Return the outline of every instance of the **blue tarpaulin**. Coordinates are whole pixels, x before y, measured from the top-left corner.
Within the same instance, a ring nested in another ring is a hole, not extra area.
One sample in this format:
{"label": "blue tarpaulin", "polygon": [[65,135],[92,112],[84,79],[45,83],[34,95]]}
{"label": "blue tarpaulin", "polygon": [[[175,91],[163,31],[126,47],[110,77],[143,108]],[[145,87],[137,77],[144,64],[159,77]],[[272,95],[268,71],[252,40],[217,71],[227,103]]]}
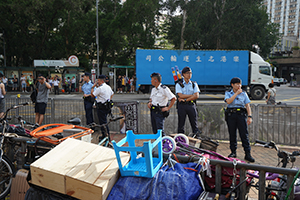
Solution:
{"label": "blue tarpaulin", "polygon": [[190,163],[184,164],[176,163],[174,166],[174,170],[168,166],[165,166],[158,171],[153,178],[133,177],[121,177],[114,186],[111,191],[107,199],[110,200],[147,200],[145,199],[152,200],[197,200],[199,196],[203,191],[198,174],[202,166],[198,166],[196,170],[192,169],[195,169],[196,163]]}

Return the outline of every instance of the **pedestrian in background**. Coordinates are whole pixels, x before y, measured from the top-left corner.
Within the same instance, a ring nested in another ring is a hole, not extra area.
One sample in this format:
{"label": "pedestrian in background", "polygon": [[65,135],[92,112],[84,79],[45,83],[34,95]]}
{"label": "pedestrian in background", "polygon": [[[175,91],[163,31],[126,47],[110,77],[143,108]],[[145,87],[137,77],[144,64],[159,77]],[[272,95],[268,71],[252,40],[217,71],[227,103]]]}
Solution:
{"label": "pedestrian in background", "polygon": [[[165,118],[169,115],[169,111],[174,104],[176,100],[176,96],[172,93],[168,87],[161,84],[161,75],[158,73],[152,73],[151,76],[151,84],[155,87],[153,87],[151,92],[150,99],[147,105],[150,110],[151,114],[151,121],[153,133],[156,134],[159,129],[163,130],[162,131],[162,136],[164,136],[165,135],[164,130],[164,126]],[[168,101],[171,100],[170,104],[169,105]]]}
{"label": "pedestrian in background", "polygon": [[192,70],[188,67],[184,67],[182,71],[183,79],[184,77],[183,82],[177,83],[176,82],[175,89],[178,96],[177,102],[178,100],[177,114],[178,112],[178,133],[183,133],[184,135],[184,128],[186,117],[187,116],[188,116],[192,129],[193,133],[188,136],[197,136],[199,137],[201,133],[198,128],[197,121],[197,117],[198,115],[196,107],[196,101],[199,97],[199,93],[200,91],[197,83],[190,80],[192,76]]}
{"label": "pedestrian in background", "polygon": [[29,91],[32,92],[34,88],[33,81],[33,77],[31,74],[27,79],[29,86]]}
{"label": "pedestrian in background", "polygon": [[276,88],[275,90],[274,85],[275,84],[271,83],[267,86],[269,86],[268,94],[267,95],[267,99],[266,101],[268,105],[275,105],[276,101],[275,99],[276,95]]}
{"label": "pedestrian in background", "polygon": [[117,93],[122,93],[122,77],[123,76],[119,75],[117,81]]}
{"label": "pedestrian in background", "polygon": [[26,78],[22,73],[21,75],[21,79],[20,77],[21,84],[22,92],[27,92],[26,89]]}
{"label": "pedestrian in background", "polygon": [[[122,89],[123,93],[126,93],[126,89],[125,91],[126,87],[125,89],[126,84],[125,75],[123,75],[122,80]],[[121,91],[121,93],[122,93],[122,92]]]}
{"label": "pedestrian in background", "polygon": [[35,117],[35,121],[36,125],[40,126],[42,123],[43,122],[47,104],[49,95],[49,90],[51,89],[51,85],[50,84],[46,82],[46,78],[41,75],[38,76],[37,91],[37,97],[35,105],[35,112],[36,116]]}
{"label": "pedestrian in background", "polygon": [[14,75],[13,80],[13,86],[12,90],[15,91],[17,91],[18,87],[18,77],[17,79],[16,75]]}
{"label": "pedestrian in background", "polygon": [[4,77],[2,73],[0,71],[0,120],[3,116],[5,111],[5,98],[6,92],[4,83],[1,83],[2,80],[3,82],[3,77]]}
{"label": "pedestrian in background", "polygon": [[50,77],[48,83],[49,81],[49,83],[51,87],[50,92],[52,91],[53,83],[53,77]]}
{"label": "pedestrian in background", "polygon": [[59,86],[60,82],[58,78],[59,77],[55,77],[53,81],[54,90],[54,94],[57,95],[59,95]]}
{"label": "pedestrian in background", "polygon": [[64,77],[62,81],[62,86],[64,90],[65,91],[62,91],[66,93],[67,91],[67,86],[66,88],[67,82],[66,77]]}
{"label": "pedestrian in background", "polygon": [[134,93],[134,89],[133,85],[134,79],[133,76],[130,80],[130,93]]}
{"label": "pedestrian in background", "polygon": [[[105,75],[99,75],[97,78],[97,82],[92,86],[91,91],[91,95],[92,97],[96,97],[97,105],[97,114],[100,126],[107,123],[107,116],[110,112],[111,114],[111,100],[114,94],[110,86],[105,83]],[[98,138],[100,143],[102,139],[106,137],[105,132],[105,128],[103,127],[101,127],[102,137]],[[106,126],[107,134],[109,134],[109,130],[108,126]]]}
{"label": "pedestrian in background", "polygon": [[75,87],[76,79],[74,75],[71,80],[71,92],[75,92]]}
{"label": "pedestrian in background", "polygon": [[239,130],[239,134],[242,141],[242,145],[244,149],[245,153],[245,160],[251,162],[255,162],[255,159],[251,155],[250,150],[251,152],[248,129],[247,125],[250,125],[252,122],[252,118],[250,104],[250,100],[246,92],[241,89],[242,82],[240,78],[235,77],[231,79],[230,83],[233,88],[229,91],[225,91],[225,99],[224,99],[227,104],[227,108],[225,113],[225,117],[227,124],[229,133],[230,143],[230,148],[231,152],[228,157],[237,158],[236,148],[237,150],[237,129]]}
{"label": "pedestrian in background", "polygon": [[91,75],[90,73],[85,73],[83,77],[83,84],[80,84],[79,89],[80,92],[83,92],[84,106],[86,114],[86,124],[88,125],[94,122],[93,117],[93,112],[94,97],[91,96],[91,89],[93,85],[93,84],[90,79]]}

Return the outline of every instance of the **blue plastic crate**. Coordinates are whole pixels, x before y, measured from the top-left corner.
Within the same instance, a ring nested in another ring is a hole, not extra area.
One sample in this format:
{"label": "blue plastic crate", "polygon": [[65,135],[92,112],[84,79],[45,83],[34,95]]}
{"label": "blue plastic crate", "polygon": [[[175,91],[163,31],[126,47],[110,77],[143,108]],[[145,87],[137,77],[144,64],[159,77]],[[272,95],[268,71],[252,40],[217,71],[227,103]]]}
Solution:
{"label": "blue plastic crate", "polygon": [[[157,134],[141,134],[137,135],[132,132],[132,130],[126,131],[126,137],[117,143],[114,141],[112,141],[118,163],[121,175],[122,176],[130,176],[145,177],[152,178],[158,170],[159,170],[163,163],[162,156],[162,136],[161,130],[158,130]],[[120,151],[130,152],[130,161],[124,167],[119,155]],[[148,141],[144,142],[143,146],[139,147],[134,146],[137,139],[150,139]],[[157,146],[158,152],[158,157],[156,158],[152,156],[152,150]],[[138,156],[138,153],[142,153],[145,155],[142,157]],[[128,142],[128,146],[122,146],[127,142]],[[152,143],[150,140],[154,139],[156,140]]]}

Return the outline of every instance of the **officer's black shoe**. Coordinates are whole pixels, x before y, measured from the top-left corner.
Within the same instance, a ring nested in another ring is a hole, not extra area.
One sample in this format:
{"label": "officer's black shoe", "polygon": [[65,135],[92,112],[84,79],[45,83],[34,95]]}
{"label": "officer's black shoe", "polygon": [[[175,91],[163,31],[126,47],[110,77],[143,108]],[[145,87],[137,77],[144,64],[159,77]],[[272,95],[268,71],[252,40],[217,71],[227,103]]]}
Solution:
{"label": "officer's black shoe", "polygon": [[237,156],[236,152],[232,152],[227,156],[230,158],[236,158]]}
{"label": "officer's black shoe", "polygon": [[197,139],[201,139],[201,137],[202,131],[198,130],[195,134],[195,135]]}
{"label": "officer's black shoe", "polygon": [[255,162],[255,159],[251,156],[250,152],[245,152],[245,158],[244,159],[250,162]]}

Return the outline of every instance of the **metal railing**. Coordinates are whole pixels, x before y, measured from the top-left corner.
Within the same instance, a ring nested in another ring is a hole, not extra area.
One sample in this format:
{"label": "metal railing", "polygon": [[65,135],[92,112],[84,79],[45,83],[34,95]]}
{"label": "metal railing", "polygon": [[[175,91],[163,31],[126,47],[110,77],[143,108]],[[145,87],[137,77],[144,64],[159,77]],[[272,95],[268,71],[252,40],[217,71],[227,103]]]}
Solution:
{"label": "metal railing", "polygon": [[[238,162],[236,166],[239,170],[240,180],[244,180],[245,179],[247,174],[247,170],[252,170],[259,171],[260,176],[259,177],[259,189],[258,198],[259,200],[263,200],[265,199],[266,179],[266,172],[268,172],[287,175],[287,189],[292,185],[294,177],[297,173],[299,171],[295,169],[291,169],[274,167],[259,165],[243,163]],[[222,167],[228,167],[232,168],[234,167],[233,162],[228,161],[216,160],[211,159],[210,161],[210,165],[212,165],[216,166],[215,169],[215,192],[219,194],[221,194],[221,189],[222,185],[221,183],[222,171]],[[196,157],[190,157],[178,155],[176,157],[182,162],[196,162],[200,159]],[[238,199],[243,200],[245,200],[246,194],[246,184],[243,184],[239,187],[241,187]],[[289,197],[290,200],[294,199],[294,190],[292,190]],[[169,155],[164,155],[164,158],[167,159]]]}
{"label": "metal railing", "polygon": [[[295,146],[300,144],[300,138],[297,133],[300,132],[300,106],[295,106],[279,105],[273,106],[257,104],[251,104],[253,120],[253,122],[248,128],[250,141],[254,142],[257,139],[267,141],[273,141],[277,144],[282,144]],[[205,104],[198,103],[197,107],[198,111],[198,125],[203,135],[218,140],[229,140],[229,136],[226,123],[224,119],[224,112],[225,104],[219,104],[215,103]],[[79,117],[82,121],[82,125],[86,124],[85,114],[83,100],[77,99],[55,99],[51,98],[48,102],[44,120],[44,124],[53,123],[67,123],[68,120],[74,117]],[[150,111],[147,106],[147,101],[139,102],[137,111],[138,121],[138,133],[152,133]],[[178,123],[177,109],[173,106],[168,117],[165,121],[165,134],[177,133],[177,121]],[[14,110],[10,114],[11,117],[20,115],[30,122],[34,122],[35,120],[34,104]],[[29,102],[30,98],[6,98],[6,107],[20,103]],[[111,131],[120,132],[121,123],[117,121],[110,124],[109,127]],[[185,128],[186,133],[192,132],[187,116]],[[118,109],[113,109],[112,111],[114,115],[120,115]],[[17,123],[16,119],[13,119],[12,123]],[[94,112],[94,118],[97,119],[97,117]]]}

